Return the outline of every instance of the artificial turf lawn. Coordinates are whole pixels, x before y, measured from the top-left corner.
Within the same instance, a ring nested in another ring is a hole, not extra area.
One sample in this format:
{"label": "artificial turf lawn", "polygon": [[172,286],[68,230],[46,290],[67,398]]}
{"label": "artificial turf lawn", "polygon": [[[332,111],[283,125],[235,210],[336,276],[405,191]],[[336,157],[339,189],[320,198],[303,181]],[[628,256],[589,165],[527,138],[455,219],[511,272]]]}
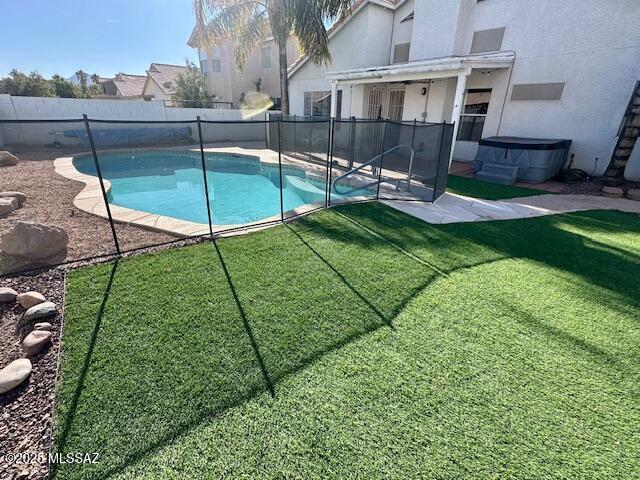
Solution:
{"label": "artificial turf lawn", "polygon": [[68,276],[63,344],[62,381],[59,390],[54,452],[101,452],[100,464],[61,466],[57,478],[412,478],[632,478],[640,469],[640,217],[616,212],[592,212],[510,221],[431,226],[379,204],[360,204],[326,210],[285,225],[237,238],[125,259],[117,263],[73,271]]}
{"label": "artificial turf lawn", "polygon": [[447,182],[447,191],[451,193],[477,198],[481,198],[489,200],[497,200],[538,195],[549,194],[547,191],[517,186],[496,184],[479,180],[472,178],[462,177],[449,174]]}

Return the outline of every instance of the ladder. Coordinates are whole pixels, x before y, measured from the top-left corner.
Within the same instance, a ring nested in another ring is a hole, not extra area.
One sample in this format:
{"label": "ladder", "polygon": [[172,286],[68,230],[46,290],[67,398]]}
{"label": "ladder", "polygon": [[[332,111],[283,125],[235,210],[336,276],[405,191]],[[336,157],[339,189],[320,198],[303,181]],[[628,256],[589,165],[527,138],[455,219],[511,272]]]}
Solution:
{"label": "ladder", "polygon": [[[410,188],[411,177],[415,151],[410,145],[401,144],[393,147],[371,158],[371,159],[355,168],[335,178],[331,183],[331,188],[337,195],[347,195],[357,190],[368,188],[375,185],[379,182],[379,178],[373,181],[364,185],[356,186],[345,191],[340,191],[337,184],[340,180],[344,179],[370,165],[372,166],[372,171],[375,176],[375,168],[373,164],[381,160],[383,156],[402,149],[407,149],[410,153],[409,169],[407,176],[407,190],[411,189]],[[398,179],[396,186],[397,190],[400,181]]]}

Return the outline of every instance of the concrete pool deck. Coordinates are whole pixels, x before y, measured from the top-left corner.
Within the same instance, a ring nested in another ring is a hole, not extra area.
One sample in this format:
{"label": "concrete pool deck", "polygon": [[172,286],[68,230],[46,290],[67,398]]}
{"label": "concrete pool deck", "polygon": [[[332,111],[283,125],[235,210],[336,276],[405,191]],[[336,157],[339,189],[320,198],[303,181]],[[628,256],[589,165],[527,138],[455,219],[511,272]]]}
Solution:
{"label": "concrete pool deck", "polygon": [[493,201],[463,196],[445,192],[435,203],[422,203],[402,201],[381,201],[386,205],[432,224],[462,223],[471,222],[527,218],[564,213],[592,210],[618,210],[624,212],[640,214],[640,202],[631,200],[596,196],[571,194],[552,194]]}
{"label": "concrete pool deck", "polygon": [[[165,233],[182,238],[206,235],[210,233],[209,225],[129,208],[109,203],[112,218],[115,222],[135,225],[145,229]],[[68,179],[80,182],[85,185],[73,201],[74,206],[83,211],[103,218],[108,219],[107,209],[104,201],[100,182],[97,176],[85,174],[78,171],[73,164],[74,157],[90,154],[84,153],[71,156],[59,157],[54,160],[54,168],[56,173]],[[248,144],[242,147],[234,146],[206,147],[204,153],[221,153],[254,157],[264,164],[278,165],[279,159],[278,152]],[[315,177],[324,181],[326,174],[326,164],[302,161],[286,155],[282,155],[283,167],[299,167],[310,177]],[[212,233],[222,233],[230,230],[242,233],[266,223],[281,221],[280,213],[250,223],[236,224],[212,225]],[[155,149],[155,148],[116,150],[101,150],[98,154],[161,151],[175,152],[181,150],[200,154],[199,148],[186,147]],[[324,202],[313,202],[284,212],[284,219],[312,212],[324,206]],[[104,178],[104,187],[108,194],[112,186],[110,181]],[[367,197],[350,197],[350,200],[371,200]],[[337,198],[331,202],[335,204],[342,203]],[[390,189],[387,184],[382,189]],[[412,198],[411,194],[405,197]]]}

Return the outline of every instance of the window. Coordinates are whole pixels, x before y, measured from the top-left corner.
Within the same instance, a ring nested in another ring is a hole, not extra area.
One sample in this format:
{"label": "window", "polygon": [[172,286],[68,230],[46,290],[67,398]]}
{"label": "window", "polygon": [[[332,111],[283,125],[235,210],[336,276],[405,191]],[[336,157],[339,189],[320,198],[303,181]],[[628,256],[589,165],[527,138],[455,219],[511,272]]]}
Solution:
{"label": "window", "polygon": [[265,69],[271,68],[271,47],[263,47],[261,50],[261,58],[262,68]]}
{"label": "window", "polygon": [[213,58],[212,61],[212,72],[221,72],[221,60],[218,58]]}
{"label": "window", "polygon": [[470,89],[465,92],[465,95],[462,112],[460,116],[457,140],[462,141],[478,142],[482,137],[482,133],[485,120],[488,111],[488,107],[491,93],[491,89]]}
{"label": "window", "polygon": [[541,83],[537,84],[520,84],[512,86],[511,101],[528,101],[551,100],[559,100],[561,99],[565,84],[563,83]]}
{"label": "window", "polygon": [[394,46],[393,63],[399,63],[408,62],[409,59],[410,43],[404,43],[400,44],[397,44]]}
{"label": "window", "polygon": [[479,31],[474,32],[470,53],[477,53],[499,51],[502,47],[502,43],[505,31],[505,27],[498,28]]}
{"label": "window", "polygon": [[[331,91],[315,91],[313,92],[304,92],[304,116],[331,116]],[[337,108],[336,117],[340,119],[341,111],[341,103],[342,91],[339,89],[337,97]]]}
{"label": "window", "polygon": [[200,68],[202,73],[206,76],[207,72],[207,62],[206,58],[200,60]]}

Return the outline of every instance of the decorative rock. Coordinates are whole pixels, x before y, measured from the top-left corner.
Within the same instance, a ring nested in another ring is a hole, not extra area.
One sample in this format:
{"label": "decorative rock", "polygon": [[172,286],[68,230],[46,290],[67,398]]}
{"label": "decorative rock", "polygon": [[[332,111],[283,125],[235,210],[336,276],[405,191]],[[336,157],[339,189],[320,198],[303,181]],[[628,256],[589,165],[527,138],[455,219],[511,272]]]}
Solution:
{"label": "decorative rock", "polygon": [[615,198],[621,198],[624,196],[624,192],[622,188],[618,187],[616,187],[606,186],[602,188],[602,194],[605,196]]}
{"label": "decorative rock", "polygon": [[23,319],[26,321],[30,321],[51,316],[56,315],[56,305],[52,302],[43,302],[32,307],[27,310],[24,314]]}
{"label": "decorative rock", "polygon": [[627,193],[627,198],[628,198],[632,200],[640,201],[640,189],[629,189]]}
{"label": "decorative rock", "polygon": [[26,196],[24,193],[16,191],[2,191],[4,192],[0,192],[0,198],[15,198],[18,202],[19,206],[23,204],[26,200]]}
{"label": "decorative rock", "polygon": [[0,198],[0,217],[4,216],[10,213],[17,208],[17,200],[14,198],[8,199],[10,198]]}
{"label": "decorative rock", "polygon": [[51,331],[52,329],[53,328],[51,323],[47,322],[39,322],[41,323],[36,323],[34,326],[34,330],[38,330]]}
{"label": "decorative rock", "polygon": [[0,371],[0,394],[6,393],[19,385],[28,377],[32,370],[32,366],[30,360],[23,358],[24,359],[19,359],[12,362],[1,370]]}
{"label": "decorative rock", "polygon": [[0,303],[10,303],[15,301],[17,296],[18,295],[16,291],[10,288],[6,287],[0,287]]}
{"label": "decorative rock", "polygon": [[16,255],[32,259],[42,259],[53,256],[66,248],[68,241],[68,235],[63,229],[36,223],[19,221],[15,224],[14,228],[3,236],[0,245],[0,250],[10,255]]}
{"label": "decorative rock", "polygon": [[5,151],[0,151],[0,167],[5,166],[12,166],[17,164],[18,162],[18,158],[14,155],[9,152]]}
{"label": "decorative rock", "polygon": [[22,293],[17,295],[17,301],[23,308],[27,310],[36,305],[42,303],[46,301],[45,297],[41,293],[34,291],[27,291],[29,292]]}
{"label": "decorative rock", "polygon": [[43,330],[34,330],[26,336],[22,343],[22,347],[26,354],[30,356],[35,355],[41,351],[50,341],[52,336],[51,332]]}

